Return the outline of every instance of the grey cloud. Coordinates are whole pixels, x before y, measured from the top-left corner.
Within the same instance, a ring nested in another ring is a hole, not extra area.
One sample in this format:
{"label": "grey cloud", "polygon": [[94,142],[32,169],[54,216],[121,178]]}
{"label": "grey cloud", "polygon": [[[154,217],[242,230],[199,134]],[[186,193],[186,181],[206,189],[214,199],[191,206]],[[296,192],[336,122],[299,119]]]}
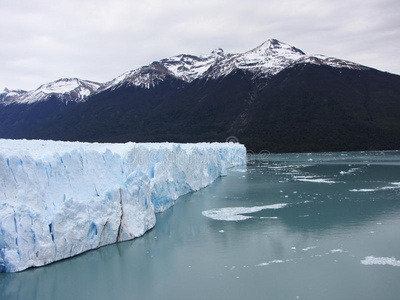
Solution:
{"label": "grey cloud", "polygon": [[400,1],[355,0],[347,1],[313,0],[266,0],[202,1],[165,0],[139,1],[117,0],[84,1],[72,0],[66,1],[34,0],[6,1],[0,0],[1,9],[0,14],[0,87],[33,89],[43,83],[63,77],[76,77],[103,82],[107,81],[126,71],[148,64],[155,60],[182,53],[206,54],[219,46],[232,53],[250,50],[269,38],[275,38],[295,46],[310,54],[317,53],[343,58],[394,73],[400,73],[400,58],[398,54],[400,30],[398,14]]}

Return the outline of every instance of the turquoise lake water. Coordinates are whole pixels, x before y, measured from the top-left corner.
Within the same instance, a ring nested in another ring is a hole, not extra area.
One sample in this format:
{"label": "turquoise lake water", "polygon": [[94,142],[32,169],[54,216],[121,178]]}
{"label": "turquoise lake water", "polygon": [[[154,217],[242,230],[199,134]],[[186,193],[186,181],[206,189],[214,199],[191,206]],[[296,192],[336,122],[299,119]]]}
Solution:
{"label": "turquoise lake water", "polygon": [[0,299],[364,299],[400,299],[400,151],[386,152],[367,152],[308,154],[277,154],[264,157],[251,157],[248,166],[230,169],[227,177],[220,178],[206,188],[179,198],[174,207],[158,215],[156,227],[139,239],[107,246],[64,261],[18,273],[0,274]]}

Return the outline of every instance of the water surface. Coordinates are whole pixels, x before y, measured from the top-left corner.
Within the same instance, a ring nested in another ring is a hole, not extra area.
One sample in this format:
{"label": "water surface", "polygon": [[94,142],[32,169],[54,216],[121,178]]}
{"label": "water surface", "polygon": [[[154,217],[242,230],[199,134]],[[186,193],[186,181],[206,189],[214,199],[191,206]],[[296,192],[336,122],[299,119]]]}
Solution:
{"label": "water surface", "polygon": [[329,153],[321,154],[282,154],[259,158],[252,158],[248,166],[231,169],[227,177],[221,178],[207,188],[179,198],[174,207],[158,215],[156,227],[144,236],[135,240],[108,246],[47,266],[11,274],[0,274],[0,299],[398,299],[400,292],[400,151],[384,152]]}

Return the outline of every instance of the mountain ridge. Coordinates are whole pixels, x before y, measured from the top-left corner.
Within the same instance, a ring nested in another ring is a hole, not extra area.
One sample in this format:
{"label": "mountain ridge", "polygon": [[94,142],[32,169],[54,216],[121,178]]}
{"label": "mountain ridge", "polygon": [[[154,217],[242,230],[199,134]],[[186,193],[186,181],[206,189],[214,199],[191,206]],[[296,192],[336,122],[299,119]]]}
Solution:
{"label": "mountain ridge", "polygon": [[[395,150],[400,148],[400,76],[380,71],[351,62],[321,55],[307,55],[299,49],[275,40],[270,40],[242,54],[225,54],[222,49],[215,49],[211,54],[201,57],[184,54],[160,60],[121,75],[113,80],[101,85],[88,96],[79,101],[72,101],[68,98],[57,98],[57,93],[50,93],[48,100],[0,106],[0,138],[46,139],[70,141],[103,142],[207,142],[216,141],[223,142],[230,136],[234,136],[250,150],[257,152],[263,150],[274,152],[307,152],[373,150]],[[0,95],[4,99],[4,95],[24,96],[28,91],[8,91]],[[72,91],[78,79],[72,79],[67,90]]]}
{"label": "mountain ridge", "polygon": [[356,63],[322,55],[307,55],[300,49],[274,39],[269,39],[253,49],[243,53],[227,54],[220,47],[214,50],[208,55],[197,56],[189,54],[181,54],[155,61],[148,65],[124,73],[105,83],[101,83],[77,78],[64,78],[41,85],[35,90],[26,92],[21,90],[13,91],[12,95],[6,88],[0,95],[0,104],[5,105],[23,103],[30,103],[47,100],[54,96],[65,102],[71,101],[82,102],[92,95],[109,89],[113,90],[124,85],[132,85],[147,88],[153,87],[168,77],[173,77],[189,83],[200,78],[216,78],[227,75],[235,69],[245,70],[253,73],[253,78],[267,78],[278,73],[291,65],[298,63],[312,63],[322,65],[328,65],[339,68],[371,69]]}
{"label": "mountain ridge", "polygon": [[3,93],[0,94],[0,102],[5,105],[16,104],[31,104],[37,102],[47,101],[53,96],[57,97],[60,101],[67,102],[71,101],[76,102],[84,101],[99,88],[101,84],[93,81],[78,79],[80,78],[62,78],[52,82],[43,84],[36,89],[31,91],[16,90],[12,91],[5,89]]}

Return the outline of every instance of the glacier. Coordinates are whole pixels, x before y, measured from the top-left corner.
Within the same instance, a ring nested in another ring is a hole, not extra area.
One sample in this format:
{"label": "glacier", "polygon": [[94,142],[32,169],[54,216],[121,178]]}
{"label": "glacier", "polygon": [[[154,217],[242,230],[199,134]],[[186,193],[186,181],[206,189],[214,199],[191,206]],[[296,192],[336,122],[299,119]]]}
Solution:
{"label": "glacier", "polygon": [[35,140],[0,140],[0,272],[16,272],[32,267],[41,266],[85,252],[109,244],[129,240],[142,235],[156,225],[156,212],[161,212],[173,205],[176,199],[183,194],[203,188],[220,176],[225,176],[229,167],[246,164],[246,150],[243,145],[231,143],[211,143],[189,144],[161,143],[135,143],[113,144],[50,141]]}

